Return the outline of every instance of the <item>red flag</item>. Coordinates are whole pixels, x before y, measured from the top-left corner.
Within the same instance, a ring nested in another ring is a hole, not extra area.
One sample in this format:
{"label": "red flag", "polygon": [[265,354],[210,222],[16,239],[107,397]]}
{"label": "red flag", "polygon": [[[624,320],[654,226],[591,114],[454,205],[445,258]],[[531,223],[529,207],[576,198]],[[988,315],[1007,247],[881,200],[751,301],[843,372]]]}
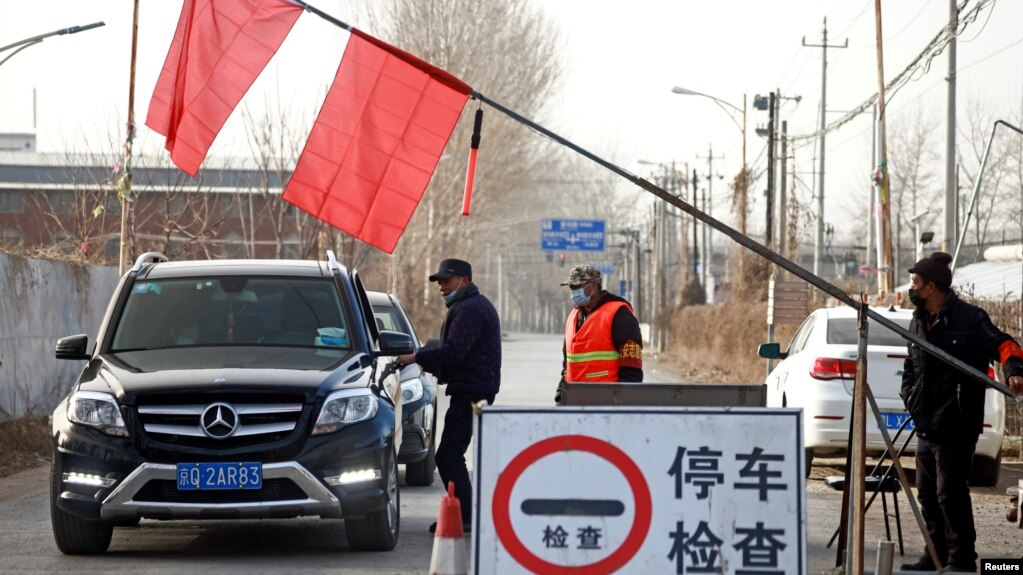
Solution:
{"label": "red flag", "polygon": [[166,148],[175,164],[184,171],[194,176],[214,139],[242,97],[276,52],[303,10],[300,6],[280,0],[234,0],[230,1],[198,0],[184,0],[182,11],[164,66],[153,93],[146,124],[155,131],[166,136]]}
{"label": "red flag", "polygon": [[392,253],[421,198],[471,91],[470,87],[448,73],[379,40],[353,29],[333,83],[283,197],[303,210],[388,253]]}

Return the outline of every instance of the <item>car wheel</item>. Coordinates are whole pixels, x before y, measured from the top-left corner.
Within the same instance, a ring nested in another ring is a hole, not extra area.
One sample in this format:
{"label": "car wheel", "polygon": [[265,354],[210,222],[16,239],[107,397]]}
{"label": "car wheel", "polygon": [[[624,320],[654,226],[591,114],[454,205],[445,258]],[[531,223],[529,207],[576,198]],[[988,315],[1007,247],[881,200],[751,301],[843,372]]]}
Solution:
{"label": "car wheel", "polygon": [[416,486],[428,486],[433,484],[435,480],[436,458],[436,426],[437,412],[435,403],[434,401],[433,418],[430,430],[429,445],[427,454],[422,460],[412,463],[406,464],[406,473],[405,477],[407,485]]}
{"label": "car wheel", "polygon": [[974,457],[969,485],[979,487],[992,487],[997,485],[1000,473],[1001,455],[1000,450],[998,454],[995,458],[977,455]]}
{"label": "car wheel", "polygon": [[389,551],[394,549],[398,540],[400,524],[400,497],[398,487],[398,469],[396,455],[392,444],[386,467],[385,480],[385,490],[387,502],[383,508],[360,518],[345,519],[345,528],[347,540],[351,549],[361,551]]}
{"label": "car wheel", "polygon": [[57,502],[59,496],[62,474],[59,454],[55,451],[51,465],[50,490],[50,501],[51,523],[55,541],[58,548],[62,553],[72,555],[104,553],[109,547],[112,536],[113,526],[111,522],[86,520],[68,513],[60,509]]}
{"label": "car wheel", "polygon": [[811,448],[805,448],[805,477],[809,478],[811,474],[811,470],[813,459],[813,452]]}

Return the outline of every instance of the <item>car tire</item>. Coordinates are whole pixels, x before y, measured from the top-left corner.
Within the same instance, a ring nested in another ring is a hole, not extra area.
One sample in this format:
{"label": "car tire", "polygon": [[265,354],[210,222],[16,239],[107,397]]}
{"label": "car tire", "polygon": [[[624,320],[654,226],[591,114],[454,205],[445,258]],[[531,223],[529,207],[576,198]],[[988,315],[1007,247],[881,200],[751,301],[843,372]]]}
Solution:
{"label": "car tire", "polygon": [[813,459],[813,452],[811,448],[805,448],[805,477],[810,478]]}
{"label": "car tire", "polygon": [[371,513],[361,518],[345,518],[345,530],[348,543],[351,550],[364,551],[389,551],[394,549],[398,540],[400,529],[400,496],[398,486],[398,469],[396,455],[392,444],[386,465],[385,490],[387,497],[387,502],[383,509]]}
{"label": "car tire", "polygon": [[50,509],[52,530],[57,547],[63,553],[69,555],[79,555],[100,554],[106,552],[109,547],[112,538],[113,524],[105,521],[86,520],[68,513],[60,509],[57,502],[59,496],[62,474],[59,454],[55,452],[51,465],[50,490]]}
{"label": "car tire", "polygon": [[975,455],[973,462],[969,485],[977,487],[992,487],[997,485],[1000,473],[1000,468],[1002,456],[1000,451],[994,458],[979,455]]}
{"label": "car tire", "polygon": [[435,401],[433,412],[433,419],[430,430],[429,445],[427,453],[425,457],[419,461],[406,464],[406,470],[405,481],[407,485],[414,486],[431,486],[435,481],[436,457],[436,425],[437,413]]}

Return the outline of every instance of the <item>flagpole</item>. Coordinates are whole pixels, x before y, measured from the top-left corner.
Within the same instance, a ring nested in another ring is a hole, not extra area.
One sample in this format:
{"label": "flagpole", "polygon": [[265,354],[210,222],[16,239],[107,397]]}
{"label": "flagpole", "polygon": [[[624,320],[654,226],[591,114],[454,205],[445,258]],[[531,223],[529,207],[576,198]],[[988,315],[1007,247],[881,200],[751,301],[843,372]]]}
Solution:
{"label": "flagpole", "polygon": [[286,0],[289,2],[302,7],[303,9],[312,13],[348,31],[352,31],[352,26],[307,3],[302,0]]}
{"label": "flagpole", "polygon": [[132,42],[130,66],[129,95],[127,121],[127,133],[121,168],[122,174],[116,181],[115,187],[121,199],[121,216],[119,262],[119,275],[123,275],[127,268],[129,257],[128,232],[130,223],[129,218],[132,190],[132,148],[135,131],[134,108],[134,101],[137,49],[137,39],[139,4],[139,0],[134,0],[134,9],[132,31]]}
{"label": "flagpole", "polygon": [[[676,207],[727,236],[737,243],[853,308],[858,308],[861,304],[839,288],[751,238],[650,182],[596,155],[476,91],[472,89],[470,96],[490,106],[538,133],[574,151],[631,182],[666,202]],[[1010,397],[1016,396],[1008,386],[989,377],[985,374],[942,350],[868,307],[866,313],[870,319],[896,333],[905,339],[916,344],[925,351],[977,381],[985,384]],[[350,32],[353,28],[300,0],[288,0]]]}

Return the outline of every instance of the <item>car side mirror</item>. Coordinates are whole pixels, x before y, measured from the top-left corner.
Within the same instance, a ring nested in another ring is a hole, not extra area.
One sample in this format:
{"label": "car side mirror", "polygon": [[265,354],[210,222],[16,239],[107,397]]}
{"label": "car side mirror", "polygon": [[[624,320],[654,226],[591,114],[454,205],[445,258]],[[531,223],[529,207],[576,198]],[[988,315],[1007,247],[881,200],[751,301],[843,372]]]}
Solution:
{"label": "car side mirror", "polygon": [[88,334],[79,334],[58,339],[55,349],[55,356],[58,359],[75,360],[85,360],[89,359],[88,348]]}
{"label": "car side mirror", "polygon": [[758,355],[763,358],[770,359],[784,359],[787,357],[787,353],[781,351],[779,343],[767,343],[759,345],[758,349]]}
{"label": "car side mirror", "polygon": [[376,355],[379,356],[394,356],[411,354],[415,351],[412,339],[410,335],[404,333],[386,330],[379,331],[379,350]]}

